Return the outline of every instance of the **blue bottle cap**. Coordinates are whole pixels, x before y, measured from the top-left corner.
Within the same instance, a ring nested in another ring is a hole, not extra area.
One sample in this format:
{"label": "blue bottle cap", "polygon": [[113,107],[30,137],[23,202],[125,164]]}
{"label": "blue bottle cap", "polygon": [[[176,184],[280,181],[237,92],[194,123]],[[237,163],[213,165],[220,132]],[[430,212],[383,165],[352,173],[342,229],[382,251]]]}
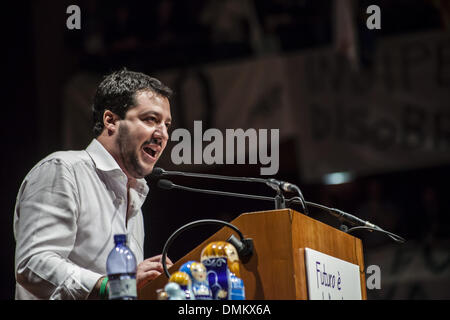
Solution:
{"label": "blue bottle cap", "polygon": [[124,243],[125,244],[127,240],[127,235],[125,234],[118,234],[114,235],[114,241],[116,245],[120,243]]}

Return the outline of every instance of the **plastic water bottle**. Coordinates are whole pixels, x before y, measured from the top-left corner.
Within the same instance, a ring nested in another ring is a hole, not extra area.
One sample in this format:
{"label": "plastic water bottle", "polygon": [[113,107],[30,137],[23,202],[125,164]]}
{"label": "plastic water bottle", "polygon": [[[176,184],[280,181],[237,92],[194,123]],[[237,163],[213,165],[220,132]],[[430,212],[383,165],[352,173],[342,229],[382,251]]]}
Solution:
{"label": "plastic water bottle", "polygon": [[133,300],[137,299],[136,276],[136,270],[137,266],[136,259],[130,248],[126,245],[127,241],[127,236],[124,234],[119,234],[114,236],[115,246],[109,254],[107,260],[106,267],[109,283],[109,300]]}

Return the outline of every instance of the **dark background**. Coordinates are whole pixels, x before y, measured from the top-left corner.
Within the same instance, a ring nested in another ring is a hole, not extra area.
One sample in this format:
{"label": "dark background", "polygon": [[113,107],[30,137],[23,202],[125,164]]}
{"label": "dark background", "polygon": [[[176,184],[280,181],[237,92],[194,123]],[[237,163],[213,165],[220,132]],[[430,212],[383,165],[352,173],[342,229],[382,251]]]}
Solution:
{"label": "dark background", "polygon": [[[15,198],[22,180],[35,163],[51,152],[63,149],[62,101],[64,84],[75,74],[84,71],[102,75],[123,66],[150,74],[170,69],[213,62],[225,62],[237,59],[250,59],[256,55],[248,42],[248,27],[243,20],[239,36],[229,40],[215,37],[210,28],[200,23],[199,17],[206,4],[207,0],[126,2],[122,1],[25,1],[19,0],[4,7],[3,50],[7,55],[2,59],[5,63],[3,115],[1,128],[3,137],[1,235],[2,250],[0,299],[14,299],[14,241],[12,224]],[[294,141],[285,141],[280,147],[280,170],[276,177],[299,185],[308,200],[343,209],[365,218],[365,214],[354,212],[365,203],[391,204],[394,213],[391,217],[375,216],[376,223],[412,241],[421,241],[430,237],[438,242],[449,240],[449,217],[448,182],[450,175],[450,165],[420,168],[370,176],[359,177],[350,183],[334,186],[305,183],[299,173],[299,158],[294,154]],[[150,179],[151,193],[143,208],[147,236],[145,256],[159,254],[166,240],[175,229],[190,221],[205,218],[217,218],[230,221],[243,212],[272,209],[274,204],[249,200],[225,198],[177,191],[160,191]],[[332,40],[331,1],[264,1],[254,1],[265,32],[277,36],[281,44],[280,53],[294,52],[330,44]],[[377,37],[444,28],[440,13],[429,1],[409,0],[405,1],[358,1],[359,7],[364,8],[371,4],[379,4],[383,13],[383,29],[375,32]],[[180,236],[168,254],[175,261],[218,229],[214,227],[201,227],[196,231]],[[239,192],[249,192],[248,185],[181,179],[176,179],[180,184]],[[242,176],[259,176],[259,166],[228,165],[215,168],[211,173]],[[72,4],[80,5],[82,15],[82,29],[70,31],[66,29],[66,7]],[[381,234],[357,233],[364,240],[365,252],[393,242]],[[91,33],[100,33],[105,41],[103,51],[87,50],[87,42]],[[442,298],[439,294],[420,291],[410,291],[404,298]],[[312,209],[312,217],[338,227],[338,221]],[[251,194],[272,195],[264,186],[252,186]],[[448,256],[440,265],[445,269],[450,263]],[[273,25],[277,18],[287,22]],[[369,297],[377,298],[377,294],[369,293]]]}

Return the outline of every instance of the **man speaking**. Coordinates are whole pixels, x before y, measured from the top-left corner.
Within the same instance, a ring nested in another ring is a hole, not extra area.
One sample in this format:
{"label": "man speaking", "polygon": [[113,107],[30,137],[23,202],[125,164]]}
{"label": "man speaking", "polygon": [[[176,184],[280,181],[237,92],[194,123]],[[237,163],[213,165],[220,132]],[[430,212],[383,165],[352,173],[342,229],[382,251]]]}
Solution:
{"label": "man speaking", "polygon": [[171,90],[158,80],[141,73],[123,70],[107,75],[97,89],[93,102],[94,130],[95,137],[85,150],[56,152],[48,156],[35,165],[22,182],[16,201],[14,216],[14,234],[16,241],[15,261],[16,299],[100,299],[100,285],[106,274],[106,259],[114,245],[113,234],[128,234],[128,245],[135,254],[138,264],[136,278],[138,290],[162,272],[161,255],[146,259],[143,258],[144,234],[143,218],[141,208],[149,190],[144,177],[150,173],[166,146],[169,137],[168,132],[171,122],[170,101]]}

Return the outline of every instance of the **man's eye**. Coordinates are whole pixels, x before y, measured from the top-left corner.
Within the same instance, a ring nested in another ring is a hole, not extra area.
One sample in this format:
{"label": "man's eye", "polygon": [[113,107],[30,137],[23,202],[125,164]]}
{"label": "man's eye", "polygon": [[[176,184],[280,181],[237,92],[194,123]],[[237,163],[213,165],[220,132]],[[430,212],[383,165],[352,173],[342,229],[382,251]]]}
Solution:
{"label": "man's eye", "polygon": [[156,120],[156,118],[154,117],[148,117],[144,119],[144,121],[151,122],[155,122]]}

